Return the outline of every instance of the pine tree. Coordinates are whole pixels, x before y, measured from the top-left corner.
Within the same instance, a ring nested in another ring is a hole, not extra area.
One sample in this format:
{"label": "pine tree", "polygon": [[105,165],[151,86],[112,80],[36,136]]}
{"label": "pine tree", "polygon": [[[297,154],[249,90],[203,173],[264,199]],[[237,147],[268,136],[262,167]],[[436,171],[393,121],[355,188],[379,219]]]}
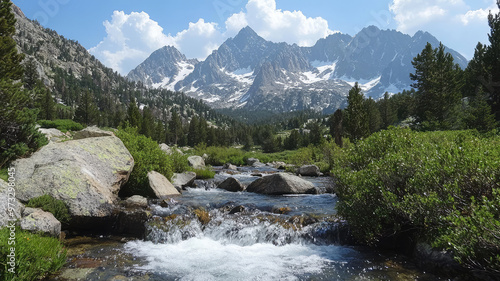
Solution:
{"label": "pine tree", "polygon": [[151,137],[153,136],[153,132],[155,125],[155,120],[151,111],[148,106],[143,109],[143,114],[142,118],[141,127],[140,133],[147,137]]}
{"label": "pine tree", "polygon": [[343,110],[339,109],[332,115],[331,115],[329,120],[330,126],[330,133],[333,138],[334,138],[335,142],[339,147],[343,147],[343,136],[344,132],[343,127]]}
{"label": "pine tree", "polygon": [[370,97],[370,98],[365,101],[365,108],[367,115],[369,123],[369,129],[370,133],[374,133],[378,131],[380,129],[381,123],[381,117],[380,112],[377,105],[375,101]]}
{"label": "pine tree", "polygon": [[169,131],[171,138],[170,143],[175,145],[179,144],[179,142],[182,136],[182,124],[179,116],[176,110],[172,111],[172,115],[171,119],[169,123]]}
{"label": "pine tree", "polygon": [[99,116],[99,112],[94,100],[94,95],[89,91],[87,91],[80,97],[80,101],[75,112],[75,121],[79,122],[86,125],[94,125],[98,123]]}
{"label": "pine tree", "polygon": [[379,108],[381,120],[381,129],[386,129],[390,126],[395,124],[397,119],[397,114],[394,108],[393,103],[389,95],[390,94],[386,92],[384,95],[383,99],[382,99],[378,102],[379,104]]}
{"label": "pine tree", "polygon": [[13,38],[15,31],[15,20],[14,15],[11,10],[12,3],[8,0],[0,0],[0,168],[17,157],[22,156],[34,151],[46,142],[45,137],[40,134],[35,127],[36,116],[36,112],[28,107],[32,102],[32,98],[26,90],[22,89],[22,84],[14,81],[20,81],[23,77],[23,67],[21,63],[25,56],[17,52],[16,43]]}
{"label": "pine tree", "polygon": [[46,120],[53,120],[55,117],[55,103],[51,93],[48,89],[44,88],[40,89],[38,89],[38,100],[37,102],[39,110],[40,108],[39,115],[39,119]]}
{"label": "pine tree", "polygon": [[191,120],[189,125],[188,136],[188,145],[192,147],[196,146],[199,142],[199,125],[198,118],[195,116],[193,116]]}
{"label": "pine tree", "polygon": [[[496,115],[496,119],[500,122],[500,13],[494,15],[490,13],[488,18],[488,22],[491,30],[489,35],[489,39],[490,45],[487,49],[484,61],[487,67],[488,71],[488,76],[483,83],[486,84],[486,89],[489,94],[489,99],[492,109],[492,113]],[[496,1],[499,8],[500,8],[500,1]]]}
{"label": "pine tree", "polygon": [[127,111],[127,115],[126,122],[127,120],[129,126],[137,128],[140,131],[142,127],[142,116],[138,107],[136,101],[134,97],[132,97],[129,104]]}
{"label": "pine tree", "polygon": [[348,106],[345,111],[346,124],[345,129],[349,136],[352,141],[356,141],[365,137],[369,135],[369,122],[367,113],[365,107],[365,99],[360,87],[357,82],[354,87],[349,91],[348,98]]}
{"label": "pine tree", "polygon": [[415,57],[412,63],[415,69],[415,74],[410,74],[410,78],[415,82],[412,86],[417,90],[416,95],[416,105],[415,114],[417,127],[424,130],[439,130],[460,129],[460,112],[462,84],[462,72],[459,66],[455,64],[451,54],[445,53],[445,49],[442,44],[434,50],[429,42],[421,53]]}
{"label": "pine tree", "polygon": [[15,34],[15,26],[16,20],[14,15],[11,10],[12,4],[10,0],[0,0],[0,74],[0,78],[15,81],[22,80],[24,73],[23,65],[21,64],[24,59],[24,54],[19,54],[17,50],[16,43],[13,38]]}
{"label": "pine tree", "polygon": [[37,69],[36,60],[35,62],[34,58],[30,57],[24,64],[25,71],[24,74],[23,83],[24,81],[24,86],[26,89],[33,90],[37,84],[39,80],[39,75]]}

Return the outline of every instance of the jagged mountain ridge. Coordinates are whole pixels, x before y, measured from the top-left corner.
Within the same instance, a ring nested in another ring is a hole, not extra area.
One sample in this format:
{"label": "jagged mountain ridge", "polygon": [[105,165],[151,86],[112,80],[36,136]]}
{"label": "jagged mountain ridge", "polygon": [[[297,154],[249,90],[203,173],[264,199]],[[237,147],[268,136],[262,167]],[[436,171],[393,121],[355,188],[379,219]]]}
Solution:
{"label": "jagged mountain ridge", "polygon": [[[152,56],[127,76],[130,80],[141,81],[150,87],[164,87],[184,92],[193,97],[201,99],[216,108],[245,108],[251,110],[260,110],[264,109],[279,112],[286,112],[295,110],[312,109],[329,113],[344,105],[346,101],[346,95],[355,82],[359,82],[367,95],[377,98],[383,95],[386,91],[394,93],[410,88],[411,82],[409,74],[414,71],[410,61],[430,42],[436,48],[440,42],[429,33],[420,31],[412,36],[393,30],[381,30],[373,25],[362,30],[355,37],[345,34],[337,33],[320,40],[312,47],[301,47],[284,43],[273,43],[262,38],[249,27],[244,28],[233,38],[228,39],[204,61],[197,63],[192,71],[182,79],[158,75],[163,68],[177,67],[177,72],[181,72],[178,60],[160,60]],[[461,67],[467,66],[467,60],[456,51],[447,48]],[[176,83],[160,83],[168,80]],[[187,60],[183,58],[182,63],[186,64]],[[150,79],[157,74],[157,79]]]}
{"label": "jagged mountain ridge", "polygon": [[[139,83],[135,83],[125,78],[112,69],[105,66],[76,41],[67,39],[53,30],[43,27],[38,23],[26,17],[19,7],[11,5],[16,19],[16,33],[14,37],[19,51],[27,55],[25,60],[34,59],[39,77],[59,102],[74,110],[76,106],[75,102],[82,93],[91,89],[98,107],[104,119],[112,119],[112,115],[118,111],[124,112],[129,102],[131,97],[135,97],[140,107],[148,106],[158,119],[168,119],[174,108],[185,121],[194,115],[201,116],[211,121],[221,124],[228,124],[234,121],[233,119],[218,113],[199,100],[188,97],[182,93],[156,89],[148,89]],[[184,56],[171,50],[172,54],[169,58],[163,54],[168,61],[175,59],[184,60]],[[164,75],[176,70],[166,68],[161,74]],[[189,63],[193,65],[198,61],[185,59]],[[70,98],[74,103],[66,102]]]}

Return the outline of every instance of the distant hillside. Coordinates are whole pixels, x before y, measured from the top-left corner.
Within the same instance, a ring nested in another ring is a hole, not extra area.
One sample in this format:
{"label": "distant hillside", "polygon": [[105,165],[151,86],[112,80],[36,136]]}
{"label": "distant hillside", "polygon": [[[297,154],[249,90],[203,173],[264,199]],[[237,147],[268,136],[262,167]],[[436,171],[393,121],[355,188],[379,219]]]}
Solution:
{"label": "distant hillside", "polygon": [[233,120],[214,111],[203,102],[185,95],[181,93],[167,90],[148,89],[141,83],[131,82],[105,66],[76,41],[67,39],[60,35],[55,31],[43,27],[35,21],[26,18],[24,14],[17,6],[13,5],[13,10],[17,19],[16,28],[17,32],[15,38],[18,45],[18,49],[26,55],[26,62],[31,58],[35,59],[36,69],[39,77],[46,86],[50,88],[60,104],[64,104],[69,112],[73,111],[82,94],[89,90],[93,93],[101,114],[100,125],[107,126],[113,124],[112,120],[123,115],[131,97],[135,97],[141,107],[147,106],[151,108],[155,116],[160,119],[167,120],[174,109],[186,120],[194,115],[201,116],[210,121],[221,124],[233,122]]}

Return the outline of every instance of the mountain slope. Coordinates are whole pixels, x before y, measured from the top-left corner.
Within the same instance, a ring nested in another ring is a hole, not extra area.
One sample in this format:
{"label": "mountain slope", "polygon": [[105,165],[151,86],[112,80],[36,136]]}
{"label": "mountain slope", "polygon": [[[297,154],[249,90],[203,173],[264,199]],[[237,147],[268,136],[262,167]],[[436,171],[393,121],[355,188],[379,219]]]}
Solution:
{"label": "mountain slope", "polygon": [[[220,108],[245,108],[251,110],[259,110],[263,109],[280,112],[309,109],[330,113],[345,104],[346,95],[355,82],[359,82],[366,94],[378,99],[387,91],[394,93],[410,88],[411,82],[408,75],[414,71],[410,61],[430,42],[436,48],[440,42],[429,33],[419,32],[411,36],[392,30],[381,30],[373,25],[362,30],[354,37],[338,33],[319,40],[313,47],[301,47],[284,43],[275,43],[264,40],[249,27],[242,29],[237,36],[226,41],[205,60],[196,64],[193,71],[183,79],[165,87],[181,91],[191,96],[205,101],[213,107]],[[161,63],[157,58],[155,66],[147,67],[149,59],[138,67],[142,75],[136,75],[137,69],[131,72],[127,78],[137,81],[141,81],[151,86],[147,81],[151,77],[158,74],[166,66],[176,61]],[[457,63],[463,67],[467,66],[467,60],[457,52],[447,49],[454,57]],[[157,81],[163,78],[160,74]]]}
{"label": "mountain slope", "polygon": [[[59,35],[56,31],[42,27],[38,23],[27,18],[17,6],[13,5],[13,9],[16,19],[16,34],[14,38],[20,51],[26,55],[26,61],[34,59],[38,76],[51,91],[61,106],[65,108],[67,115],[63,118],[72,118],[78,101],[83,93],[90,90],[101,113],[99,125],[108,126],[116,126],[123,117],[127,106],[133,96],[138,102],[140,107],[148,106],[156,117],[167,121],[174,109],[186,120],[194,115],[201,116],[211,121],[226,124],[234,121],[218,113],[199,100],[187,96],[182,93],[166,90],[149,89],[142,84],[129,81],[110,68],[105,66],[76,41],[67,39]],[[157,51],[160,55],[156,58],[164,63],[175,61],[179,64],[191,64],[193,70],[197,60],[186,60],[183,55],[168,48]],[[162,78],[168,76],[176,78],[183,73],[176,69],[167,66],[157,71]],[[189,71],[189,65],[185,68]],[[152,66],[144,64],[148,67]]]}

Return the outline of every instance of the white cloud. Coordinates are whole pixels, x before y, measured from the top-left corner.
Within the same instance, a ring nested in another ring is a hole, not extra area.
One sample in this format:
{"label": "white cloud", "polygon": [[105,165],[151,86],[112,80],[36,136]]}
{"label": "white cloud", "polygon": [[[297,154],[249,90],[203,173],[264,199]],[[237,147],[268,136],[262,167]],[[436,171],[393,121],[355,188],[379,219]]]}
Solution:
{"label": "white cloud", "polygon": [[334,32],[329,29],[327,21],[320,17],[315,18],[307,17],[300,11],[284,11],[277,9],[275,0],[249,0],[246,6],[246,11],[231,15],[225,23],[225,30],[221,31],[216,23],[207,22],[203,19],[199,19],[197,23],[190,23],[188,28],[179,32],[174,36],[165,34],[162,27],[145,12],[126,14],[121,11],[115,11],[110,21],[103,22],[108,35],[96,46],[88,50],[105,64],[122,74],[126,74],[142,62],[154,51],[166,45],[173,45],[189,58],[205,59],[211,52],[219,47],[227,38],[235,36],[243,27],[250,26],[262,37],[273,42],[286,42],[291,44],[295,43],[301,46],[311,46],[319,40]]}
{"label": "white cloud", "polygon": [[255,30],[258,34],[267,40],[275,42],[286,42],[291,44],[295,43],[301,46],[310,46],[316,43],[318,39],[323,38],[334,32],[329,29],[327,20],[320,17],[313,18],[307,17],[300,11],[284,11],[277,9],[275,0],[249,0],[246,6],[246,12],[241,12],[237,14],[233,14],[226,22],[227,35],[234,36],[242,27],[249,26]]}
{"label": "white cloud", "polygon": [[[487,43],[487,34],[489,30],[487,22],[487,18],[489,11],[498,12],[496,0],[488,0],[478,3],[477,0],[392,0],[389,9],[393,14],[399,31],[411,34],[419,30],[428,31],[435,36],[445,44],[453,44],[451,47],[460,52],[470,59],[474,51],[474,48],[478,41]],[[476,9],[471,8],[471,4],[475,5]]]}
{"label": "white cloud", "polygon": [[157,22],[151,20],[148,14],[144,12],[138,13],[134,12],[128,15],[120,11],[114,11],[111,21],[103,22],[108,36],[102,40],[97,46],[90,49],[89,52],[94,55],[105,64],[120,73],[125,74],[130,70],[139,64],[154,51],[166,45],[170,45],[174,43],[174,39],[170,36],[163,34],[163,28],[159,26]]}

